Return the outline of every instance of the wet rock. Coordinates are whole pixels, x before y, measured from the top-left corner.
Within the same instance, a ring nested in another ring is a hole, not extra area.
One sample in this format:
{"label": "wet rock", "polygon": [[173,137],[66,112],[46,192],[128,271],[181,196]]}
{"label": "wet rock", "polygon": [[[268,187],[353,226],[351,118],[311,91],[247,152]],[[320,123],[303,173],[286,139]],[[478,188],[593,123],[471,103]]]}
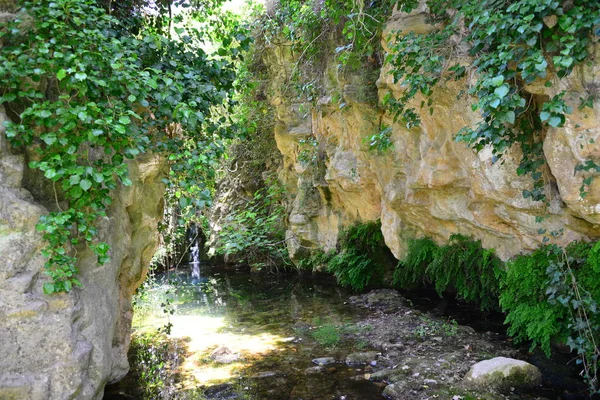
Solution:
{"label": "wet rock", "polygon": [[406,400],[406,387],[404,383],[399,381],[399,382],[386,386],[382,394],[388,398],[394,400]]}
{"label": "wet rock", "polygon": [[390,289],[382,289],[378,290],[375,290],[359,296],[354,296],[350,298],[350,302],[356,305],[368,308],[376,308],[388,312],[393,312],[399,310],[404,305],[406,301],[397,291]]}
{"label": "wet rock", "polygon": [[211,353],[210,357],[214,362],[222,364],[228,364],[240,360],[240,355],[231,351],[228,347],[224,346],[220,346]]}
{"label": "wet rock", "polygon": [[266,371],[255,374],[251,377],[255,379],[260,379],[274,377],[280,374],[279,372],[275,371]]}
{"label": "wet rock", "polygon": [[370,375],[370,379],[376,381],[384,380],[388,378],[390,376],[398,372],[394,369],[390,369],[386,368],[379,371],[375,372]]}
{"label": "wet rock", "polygon": [[380,353],[376,352],[362,352],[358,353],[352,353],[346,357],[346,364],[350,365],[361,364],[369,364],[373,362],[378,358]]}
{"label": "wet rock", "polygon": [[310,367],[304,370],[305,373],[310,375],[315,374],[319,374],[324,372],[326,370],[321,366],[317,366],[313,367]]}
{"label": "wet rock", "polygon": [[322,357],[320,358],[316,358],[312,360],[313,363],[319,366],[323,366],[336,363],[336,360],[332,357]]}
{"label": "wet rock", "polygon": [[209,387],[204,393],[205,397],[209,400],[229,400],[238,399],[239,395],[236,393],[231,384],[219,384]]}
{"label": "wet rock", "polygon": [[354,381],[363,381],[369,379],[363,374],[361,375],[357,375],[349,378],[349,380]]}
{"label": "wet rock", "polygon": [[503,357],[497,357],[492,359],[479,362],[472,367],[465,377],[465,382],[471,386],[487,390],[507,391],[511,388],[521,388],[534,387],[540,385],[542,380],[541,374],[538,368],[526,362],[519,360]]}

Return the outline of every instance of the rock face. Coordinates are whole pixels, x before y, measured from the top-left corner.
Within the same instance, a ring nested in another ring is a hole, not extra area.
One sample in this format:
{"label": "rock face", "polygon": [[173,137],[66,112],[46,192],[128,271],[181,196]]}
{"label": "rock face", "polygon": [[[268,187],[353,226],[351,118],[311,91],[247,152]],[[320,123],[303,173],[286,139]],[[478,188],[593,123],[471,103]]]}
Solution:
{"label": "rock face", "polygon": [[542,381],[542,377],[538,368],[524,361],[503,357],[497,357],[492,359],[479,362],[472,367],[465,377],[465,381],[470,385],[483,389],[495,391],[505,391],[511,388],[521,388],[534,387],[540,385]]}
{"label": "rock face", "polygon": [[[534,84],[525,89],[541,97],[566,91],[565,100],[574,108],[563,128],[550,128],[544,139],[546,193],[551,205],[547,209],[540,203],[523,197],[522,192],[532,188],[531,178],[516,175],[521,151],[515,146],[503,156],[504,163],[494,162],[490,148],[477,153],[453,137],[463,127],[476,125],[480,120],[479,114],[470,110],[474,99],[466,95],[459,97],[471,84],[467,81],[448,81],[434,89],[432,112],[421,112],[421,126],[408,129],[380,107],[380,100],[389,92],[398,95],[403,89],[384,68],[374,65],[357,72],[345,73],[337,68],[337,62],[332,58],[323,72],[323,95],[316,105],[295,103],[282,89],[287,87],[296,61],[286,44],[269,48],[263,62],[272,70],[271,103],[275,110],[276,120],[274,136],[284,161],[278,175],[290,194],[292,204],[287,235],[291,257],[300,258],[306,248],[334,249],[341,229],[357,221],[381,220],[385,242],[399,260],[405,256],[407,238],[426,236],[443,243],[453,234],[458,233],[480,239],[485,248],[494,248],[501,258],[506,259],[520,252],[538,248],[545,236],[538,231],[563,231],[551,241],[561,245],[580,239],[596,239],[600,237],[600,180],[593,181],[586,197],[582,199],[578,191],[586,174],[574,171],[576,165],[600,158],[600,102],[594,102],[593,108],[578,108],[580,99],[596,95],[600,83],[599,44],[591,49],[596,61],[576,68],[571,75],[552,88]],[[425,18],[426,8],[420,7],[411,14],[394,13],[388,22],[386,33],[398,31],[424,33],[431,29]],[[367,138],[385,128],[390,126],[392,147],[383,152],[368,150]],[[418,111],[422,98],[416,97],[413,104]],[[536,222],[536,216],[549,215],[543,222]],[[312,140],[315,146],[306,146]]]}
{"label": "rock face", "polygon": [[2,128],[6,115],[0,107],[0,255],[0,374],[0,399],[102,399],[104,384],[122,378],[128,371],[127,355],[132,314],[131,296],[145,277],[149,263],[157,245],[157,224],[162,216],[164,187],[161,181],[165,165],[159,158],[148,155],[128,164],[133,186],[118,188],[113,195],[113,203],[106,218],[100,221],[99,239],[111,245],[110,262],[101,266],[97,264],[95,255],[88,249],[78,248],[80,277],[83,287],[66,294],[44,295],[41,287],[49,278],[43,273],[45,259],[39,254],[45,243],[34,227],[40,217],[49,211],[45,206],[53,205],[52,197],[43,197],[43,191],[38,192],[34,174],[27,169],[26,154],[10,154]]}

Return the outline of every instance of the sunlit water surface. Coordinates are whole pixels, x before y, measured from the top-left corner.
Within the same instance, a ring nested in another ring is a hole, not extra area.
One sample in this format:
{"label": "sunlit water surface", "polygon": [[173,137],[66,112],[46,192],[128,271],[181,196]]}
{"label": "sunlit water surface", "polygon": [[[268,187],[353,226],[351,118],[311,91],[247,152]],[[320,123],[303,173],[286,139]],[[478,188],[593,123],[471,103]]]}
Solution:
{"label": "sunlit water surface", "polygon": [[[382,386],[361,378],[370,371],[370,366],[350,367],[343,362],[350,352],[368,350],[363,343],[356,343],[344,335],[344,327],[357,320],[359,311],[347,304],[348,292],[334,284],[332,280],[321,277],[318,281],[294,276],[257,275],[202,266],[201,279],[192,279],[189,271],[174,272],[158,277],[156,285],[137,301],[133,327],[135,336],[145,332],[153,332],[171,323],[170,338],[180,339],[186,355],[176,365],[178,375],[176,391],[197,388],[210,393],[224,387],[230,389],[213,398],[266,399],[381,399]],[[327,345],[315,340],[313,332],[320,327],[333,325],[339,328],[340,342]],[[319,357],[334,357],[338,362],[317,373],[306,373],[307,368],[316,366],[311,360]],[[239,359],[229,363],[217,363],[211,356],[214,350],[223,347]],[[136,384],[126,380],[117,389],[127,398],[128,386]],[[105,399],[110,398],[118,390],[109,387]],[[163,397],[177,398],[173,391]]]}

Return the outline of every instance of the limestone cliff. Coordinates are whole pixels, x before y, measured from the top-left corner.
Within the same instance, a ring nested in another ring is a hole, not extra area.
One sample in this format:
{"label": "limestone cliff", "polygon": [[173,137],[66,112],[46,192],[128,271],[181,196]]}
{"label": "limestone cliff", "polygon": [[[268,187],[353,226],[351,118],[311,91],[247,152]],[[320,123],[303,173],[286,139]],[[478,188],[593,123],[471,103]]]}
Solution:
{"label": "limestone cliff", "polygon": [[39,252],[45,245],[35,227],[40,216],[48,212],[46,206],[55,207],[54,197],[45,196],[27,166],[26,154],[13,154],[8,147],[1,124],[7,117],[0,108],[0,339],[0,398],[4,400],[81,399],[102,399],[104,384],[122,378],[128,370],[127,354],[132,314],[130,297],[146,275],[149,262],[157,245],[157,224],[162,216],[164,186],[162,182],[165,164],[157,157],[146,155],[129,164],[130,177],[133,183],[132,187],[119,187],[114,194],[114,201],[106,217],[101,221],[99,239],[111,245],[110,262],[99,266],[93,253],[85,248],[78,248],[80,279],[84,287],[68,293],[43,295],[42,286],[49,278],[43,273],[45,260]]}
{"label": "limestone cliff", "polygon": [[[565,90],[567,103],[574,108],[563,128],[549,128],[544,140],[546,193],[551,205],[547,210],[542,204],[523,197],[522,192],[532,186],[531,178],[516,175],[521,151],[515,146],[503,157],[504,163],[494,162],[490,149],[478,153],[453,139],[455,135],[464,126],[474,126],[479,120],[479,114],[470,110],[473,99],[459,93],[466,92],[470,84],[468,80],[441,83],[434,89],[432,112],[422,111],[420,127],[408,129],[381,107],[381,100],[389,91],[398,95],[404,88],[395,83],[385,67],[351,73],[341,73],[333,56],[323,72],[323,95],[317,104],[299,104],[284,92],[297,60],[286,44],[269,47],[264,56],[272,77],[270,102],[275,109],[276,121],[274,134],[277,145],[284,158],[279,174],[292,198],[293,203],[287,236],[292,257],[298,258],[306,247],[334,248],[341,228],[354,222],[380,219],[386,243],[398,259],[403,259],[408,238],[427,236],[444,243],[455,232],[481,240],[484,247],[494,248],[502,259],[538,247],[542,242],[541,230],[549,232],[562,230],[562,234],[553,239],[558,245],[581,239],[599,239],[600,233],[600,180],[593,181],[586,198],[581,198],[579,192],[583,176],[574,174],[575,165],[600,156],[600,105],[597,100],[592,108],[577,109],[581,97],[597,96],[600,85],[600,46],[591,49],[590,63],[577,67],[569,77],[556,81],[553,88],[533,85],[526,88],[531,94],[549,96]],[[421,33],[430,31],[425,16],[426,10],[422,7],[410,14],[395,13],[389,20],[384,35],[397,31]],[[391,127],[392,147],[381,153],[369,150],[365,139],[384,127]],[[316,141],[310,161],[306,161],[306,141]],[[536,216],[549,215],[543,222],[536,222]],[[418,110],[422,97],[413,99]],[[470,63],[466,57],[461,62]]]}

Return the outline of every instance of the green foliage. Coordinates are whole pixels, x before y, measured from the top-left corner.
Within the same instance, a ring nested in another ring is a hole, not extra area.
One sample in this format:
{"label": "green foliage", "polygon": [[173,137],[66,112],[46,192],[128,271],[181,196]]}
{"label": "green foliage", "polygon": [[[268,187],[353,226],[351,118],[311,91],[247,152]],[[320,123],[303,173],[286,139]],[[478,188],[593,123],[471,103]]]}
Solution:
{"label": "green foliage", "polygon": [[339,63],[338,69],[357,70],[366,67],[370,68],[378,64],[379,60],[381,31],[390,12],[396,5],[407,11],[417,5],[416,1],[385,0],[374,2],[367,2],[360,0],[327,0],[316,2],[309,0],[289,0],[278,2],[273,12],[262,17],[258,22],[261,28],[260,35],[267,44],[290,43],[297,60],[290,78],[298,98],[314,103],[318,100],[322,84],[322,72],[328,59],[335,56]]}
{"label": "green foliage", "polygon": [[282,265],[289,265],[285,243],[285,235],[283,223],[286,215],[283,200],[284,192],[282,186],[275,180],[267,182],[267,186],[256,191],[253,196],[228,214],[218,234],[220,246],[217,250],[218,253],[227,255],[236,254],[243,257],[242,262],[248,262],[252,267],[259,269],[266,267],[277,268]]}
{"label": "green foliage", "polygon": [[500,260],[495,256],[493,250],[483,249],[480,241],[475,241],[461,235],[452,235],[448,243],[442,246],[438,246],[430,239],[426,238],[410,241],[406,259],[398,264],[394,277],[394,284],[403,287],[412,287],[420,281],[432,282],[439,294],[451,289],[456,291],[458,298],[477,305],[484,310],[496,309],[499,292],[498,283],[502,273]]}
{"label": "green foliage", "polygon": [[598,390],[599,347],[600,313],[598,306],[600,299],[600,283],[597,276],[600,271],[600,243],[572,242],[564,250],[554,245],[548,245],[537,250],[531,254],[518,256],[508,264],[506,277],[502,284],[501,307],[507,314],[506,322],[509,326],[508,332],[519,341],[530,340],[533,348],[539,346],[549,356],[553,341],[566,342],[579,356],[578,362],[582,367],[584,376],[594,392]]}
{"label": "green foliage", "polygon": [[355,290],[362,290],[370,284],[381,284],[390,253],[384,242],[383,234],[381,232],[381,222],[358,223],[348,228],[340,235],[338,249],[327,262],[327,270],[333,273],[342,286],[349,286]]}
{"label": "green foliage", "polygon": [[413,288],[427,281],[427,276],[425,272],[428,266],[437,256],[439,248],[432,239],[425,237],[426,238],[413,239],[408,242],[407,254],[405,258],[397,267],[394,273],[393,285],[403,288]]}
{"label": "green foliage", "polygon": [[[588,45],[599,32],[593,28],[600,22],[600,3],[577,0],[568,3],[547,0],[487,1],[484,7],[479,0],[430,0],[431,19],[438,24],[431,33],[419,35],[409,32],[391,42],[392,49],[385,62],[390,64],[394,79],[406,88],[398,99],[389,94],[383,102],[394,111],[395,119],[401,118],[409,128],[420,123],[418,112],[408,104],[418,94],[425,96],[420,108],[430,107],[434,87],[444,80],[459,79],[472,69],[477,78],[469,93],[477,97],[472,110],[480,110],[483,120],[476,128],[464,127],[456,138],[466,142],[478,151],[487,146],[491,147],[496,158],[500,158],[505,150],[517,143],[521,148],[523,155],[518,171],[519,175],[529,174],[534,180],[533,189],[524,191],[523,196],[537,201],[545,199],[542,170],[544,160],[541,142],[543,133],[549,127],[561,127],[565,121],[565,115],[573,111],[564,103],[562,92],[546,101],[533,98],[523,87],[539,79],[551,87],[554,83],[549,78],[549,73],[556,73],[560,79],[569,74],[576,65],[588,57]],[[466,55],[472,58],[471,66],[466,67],[460,62]],[[459,43],[453,47],[449,45],[451,38],[457,38]]]}
{"label": "green foliage", "polygon": [[132,368],[131,374],[134,379],[139,390],[136,397],[145,400],[152,400],[160,398],[177,399],[205,399],[201,394],[177,390],[177,383],[180,378],[177,372],[177,368],[184,360],[186,349],[185,343],[178,340],[169,339],[163,332],[136,334],[132,337],[129,353],[129,361]]}
{"label": "green foliage", "polygon": [[[205,161],[223,153],[218,138],[226,134],[223,130],[225,120],[212,118],[214,105],[227,105],[227,93],[232,89],[233,71],[229,61],[211,57],[202,50],[203,33],[193,26],[176,27],[174,39],[153,27],[139,30],[135,36],[91,0],[22,1],[23,12],[14,20],[3,25],[0,34],[3,44],[0,60],[0,80],[2,84],[0,101],[14,118],[6,126],[6,135],[13,146],[35,148],[36,155],[29,168],[38,170],[53,183],[57,208],[41,219],[37,227],[48,244],[42,252],[48,258],[46,269],[52,281],[43,286],[46,293],[69,291],[78,284],[75,247],[88,243],[101,264],[109,260],[109,246],[105,243],[93,243],[97,234],[96,222],[112,203],[110,192],[119,185],[131,186],[126,161],[146,152],[169,154],[171,169],[170,189],[184,207],[193,202],[206,202],[204,183],[186,177],[185,170],[209,170],[211,165]],[[241,37],[232,47],[247,47],[247,38]]]}
{"label": "green foliage", "polygon": [[375,150],[379,152],[384,152],[393,145],[391,139],[392,127],[388,126],[382,125],[378,133],[372,135],[368,137],[368,144],[370,149]]}
{"label": "green foliage", "polygon": [[335,347],[341,342],[341,337],[338,326],[328,323],[326,323],[314,329],[311,333],[312,337],[321,345],[327,347]]}
{"label": "green foliage", "polygon": [[324,266],[326,267],[333,254],[329,253],[329,254],[319,250],[313,250],[308,257],[304,257],[299,260],[296,265],[297,269],[302,270],[318,270]]}
{"label": "green foliage", "polygon": [[532,347],[540,346],[546,354],[550,354],[551,339],[555,337],[559,340],[565,340],[567,335],[565,331],[567,314],[565,309],[554,310],[557,308],[547,302],[546,289],[548,285],[548,278],[546,274],[552,255],[547,248],[540,248],[531,254],[518,256],[509,263],[506,278],[502,285],[502,293],[500,297],[501,308],[508,313],[506,321],[509,326],[508,333],[515,337],[516,341],[532,340]]}
{"label": "green foliage", "polygon": [[434,336],[443,335],[449,337],[455,336],[458,332],[458,324],[456,320],[451,320],[447,322],[440,322],[424,318],[422,320],[423,323],[417,326],[413,331],[413,332],[420,340],[424,340],[430,337]]}

